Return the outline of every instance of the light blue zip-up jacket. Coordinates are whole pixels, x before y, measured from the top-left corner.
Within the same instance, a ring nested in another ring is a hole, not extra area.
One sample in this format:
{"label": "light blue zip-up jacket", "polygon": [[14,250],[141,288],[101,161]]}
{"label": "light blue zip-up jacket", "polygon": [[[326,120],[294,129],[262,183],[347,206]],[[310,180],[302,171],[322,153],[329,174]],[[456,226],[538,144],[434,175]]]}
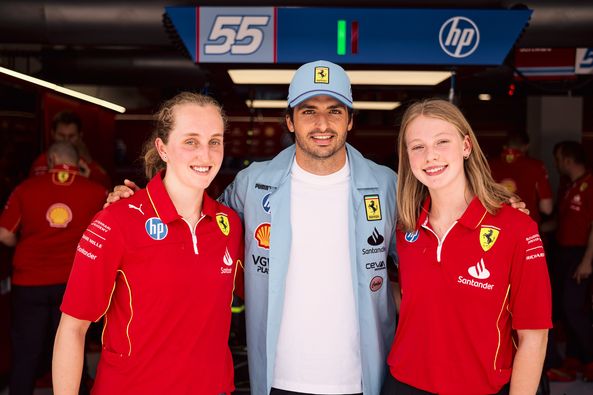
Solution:
{"label": "light blue zip-up jacket", "polygon": [[[251,391],[252,395],[268,395],[271,387],[285,292],[285,283],[291,247],[291,229],[290,214],[291,192],[290,172],[295,156],[294,144],[269,161],[254,163],[240,172],[222,195],[221,200],[239,213],[245,223],[245,292],[247,341]],[[386,266],[388,253],[395,261],[396,175],[392,170],[366,159],[351,146],[346,145],[350,169],[349,242],[353,286],[359,327],[364,395],[379,395],[387,369],[386,360],[394,336],[395,320],[395,310]],[[323,221],[323,205],[332,202],[322,202],[310,209],[320,211],[319,222],[310,225],[326,227],[330,238],[333,227]],[[331,288],[331,278],[327,285]]]}

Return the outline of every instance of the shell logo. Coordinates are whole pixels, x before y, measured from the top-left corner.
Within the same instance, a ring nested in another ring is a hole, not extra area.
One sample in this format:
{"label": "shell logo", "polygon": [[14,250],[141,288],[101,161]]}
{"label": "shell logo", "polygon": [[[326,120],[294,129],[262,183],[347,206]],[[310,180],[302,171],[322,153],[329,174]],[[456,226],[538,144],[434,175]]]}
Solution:
{"label": "shell logo", "polygon": [[68,226],[72,219],[72,212],[70,208],[66,204],[60,203],[56,203],[49,207],[46,213],[46,218],[50,226],[51,227],[60,228],[64,228]]}
{"label": "shell logo", "polygon": [[254,236],[258,243],[258,247],[265,249],[269,249],[270,245],[270,230],[271,226],[270,223],[262,223],[255,229]]}
{"label": "shell logo", "polygon": [[517,191],[517,186],[516,182],[512,179],[508,178],[501,180],[501,183],[509,192],[514,193]]}

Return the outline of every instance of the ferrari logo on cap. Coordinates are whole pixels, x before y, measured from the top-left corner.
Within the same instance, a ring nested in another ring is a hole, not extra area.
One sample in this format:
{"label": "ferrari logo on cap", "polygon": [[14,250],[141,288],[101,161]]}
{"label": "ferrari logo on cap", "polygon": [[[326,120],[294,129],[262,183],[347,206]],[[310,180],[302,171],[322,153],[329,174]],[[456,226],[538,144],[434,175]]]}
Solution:
{"label": "ferrari logo on cap", "polygon": [[487,251],[492,248],[495,243],[497,239],[499,234],[499,230],[495,228],[491,227],[482,227],[480,231],[480,243],[483,250]]}
{"label": "ferrari logo on cap", "polygon": [[368,221],[382,220],[380,204],[380,200],[378,195],[364,195],[364,199],[366,211],[366,217]]}
{"label": "ferrari logo on cap", "polygon": [[317,66],[319,67],[315,67],[314,83],[318,83],[329,84],[329,68],[327,67]]}
{"label": "ferrari logo on cap", "polygon": [[228,236],[230,232],[230,226],[228,218],[226,214],[222,213],[218,213],[216,216],[216,221],[222,233],[226,236]]}

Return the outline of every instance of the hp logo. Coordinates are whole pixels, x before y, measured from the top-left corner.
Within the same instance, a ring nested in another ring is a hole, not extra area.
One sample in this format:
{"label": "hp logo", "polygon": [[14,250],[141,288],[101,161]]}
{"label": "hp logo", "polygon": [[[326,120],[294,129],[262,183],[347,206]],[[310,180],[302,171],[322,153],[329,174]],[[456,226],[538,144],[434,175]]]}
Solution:
{"label": "hp logo", "polygon": [[152,217],[147,220],[145,224],[145,229],[147,233],[152,239],[156,240],[160,240],[164,239],[167,235],[168,229],[167,225],[163,223],[160,219],[156,217]]}
{"label": "hp logo", "polygon": [[442,49],[449,55],[456,58],[463,58],[472,54],[477,48],[479,44],[480,37],[478,28],[474,22],[466,17],[457,16],[449,19],[442,25],[439,34],[439,42]]}

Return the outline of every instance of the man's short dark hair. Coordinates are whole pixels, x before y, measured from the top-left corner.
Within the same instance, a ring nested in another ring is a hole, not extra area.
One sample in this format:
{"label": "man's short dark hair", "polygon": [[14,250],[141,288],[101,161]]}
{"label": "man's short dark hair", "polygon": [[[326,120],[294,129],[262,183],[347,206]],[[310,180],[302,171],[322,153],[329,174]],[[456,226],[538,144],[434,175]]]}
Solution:
{"label": "man's short dark hair", "polygon": [[65,110],[67,111],[62,111],[56,114],[52,120],[51,127],[52,131],[56,131],[58,124],[75,124],[79,132],[82,130],[82,123],[80,117],[75,113],[71,111]]}
{"label": "man's short dark hair", "polygon": [[555,155],[559,151],[564,158],[571,158],[576,164],[586,165],[587,159],[584,148],[581,143],[574,141],[562,141],[555,145],[553,151]]}

